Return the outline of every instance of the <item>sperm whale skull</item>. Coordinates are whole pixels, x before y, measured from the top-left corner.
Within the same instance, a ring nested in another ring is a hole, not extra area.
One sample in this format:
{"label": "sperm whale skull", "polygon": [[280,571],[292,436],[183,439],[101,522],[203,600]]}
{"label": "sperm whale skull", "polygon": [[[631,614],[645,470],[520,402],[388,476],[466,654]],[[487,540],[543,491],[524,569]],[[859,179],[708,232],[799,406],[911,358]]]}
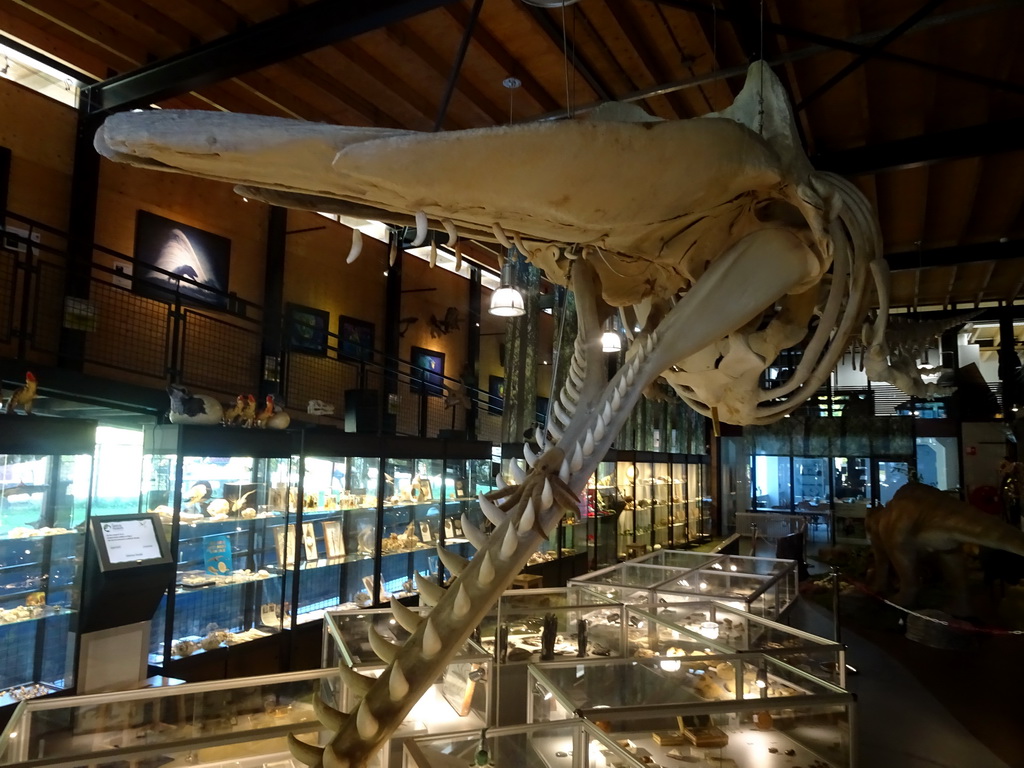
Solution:
{"label": "sperm whale skull", "polygon": [[[108,119],[96,136],[96,149],[117,162],[231,182],[240,193],[278,205],[336,212],[415,228],[422,242],[428,228],[517,248],[553,282],[569,286],[576,294],[579,329],[565,386],[553,401],[553,419],[534,436],[541,452],[523,446],[529,470],[520,481],[481,497],[480,504],[494,528],[488,535],[463,519],[463,529],[479,551],[467,564],[438,552],[459,576],[447,591],[428,581],[419,582],[421,602],[436,604],[400,649],[372,636],[373,647],[389,666],[379,679],[353,686],[366,693],[352,714],[321,707],[321,719],[335,733],[324,748],[293,741],[294,754],[309,765],[342,768],[362,766],[388,738],[582,491],[647,385],[662,377],[696,410],[740,425],[772,421],[802,404],[826,377],[862,320],[870,266],[880,250],[877,226],[863,196],[844,180],[814,171],[801,149],[784,89],[769,69],[758,62],[729,110],[686,121],[656,121],[634,107],[612,105],[588,119],[437,133],[338,127],[256,116],[164,111],[119,114]],[[618,310],[634,336],[623,365],[609,379],[599,340],[603,319]],[[796,372],[781,388],[761,389],[763,375],[782,350],[802,350]]]}

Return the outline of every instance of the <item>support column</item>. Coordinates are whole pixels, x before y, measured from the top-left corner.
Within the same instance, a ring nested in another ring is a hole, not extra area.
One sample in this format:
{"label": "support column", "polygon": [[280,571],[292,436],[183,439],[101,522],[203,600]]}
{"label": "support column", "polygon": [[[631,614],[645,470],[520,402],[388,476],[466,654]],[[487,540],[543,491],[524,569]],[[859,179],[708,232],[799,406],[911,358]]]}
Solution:
{"label": "support column", "polygon": [[261,398],[271,394],[278,395],[282,392],[281,383],[282,340],[284,296],[283,289],[286,255],[287,209],[275,206],[270,206],[268,220],[264,288],[262,334],[262,369],[260,390]]}
{"label": "support column", "polygon": [[505,401],[502,419],[502,442],[522,443],[525,431],[535,422],[537,389],[539,288],[540,280],[540,271],[528,263],[516,249],[511,248],[505,258],[512,260],[511,273],[513,284],[523,294],[525,309],[524,316],[509,319],[506,326],[505,387]]}

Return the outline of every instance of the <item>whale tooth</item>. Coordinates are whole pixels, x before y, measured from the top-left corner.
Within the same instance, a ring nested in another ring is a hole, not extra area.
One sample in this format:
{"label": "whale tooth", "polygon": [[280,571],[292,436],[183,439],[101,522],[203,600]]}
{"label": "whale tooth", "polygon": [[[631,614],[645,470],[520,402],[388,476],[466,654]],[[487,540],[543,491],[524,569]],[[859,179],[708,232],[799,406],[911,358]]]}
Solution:
{"label": "whale tooth", "polygon": [[593,431],[593,436],[594,440],[600,442],[605,433],[605,422],[603,416],[599,415],[597,418]]}
{"label": "whale tooth", "polygon": [[346,724],[351,715],[340,711],[328,705],[318,690],[313,697],[313,704],[314,714],[319,722],[331,730],[336,731],[340,730]]}
{"label": "whale tooth", "polygon": [[398,245],[397,236],[391,240],[389,248],[389,266],[394,266],[397,259]]}
{"label": "whale tooth", "polygon": [[578,386],[577,387],[570,376],[564,383],[564,389],[574,400],[578,401],[580,397],[580,389]]}
{"label": "whale tooth", "polygon": [[461,520],[462,527],[464,536],[468,539],[473,547],[479,551],[483,549],[486,545],[488,537],[476,526],[470,522],[467,515],[463,513]]}
{"label": "whale tooth", "polygon": [[620,394],[617,389],[613,391],[611,401],[611,407],[612,411],[616,412],[620,410],[622,403]]}
{"label": "whale tooth", "polygon": [[494,223],[492,226],[492,231],[496,239],[501,246],[507,250],[510,250],[514,247],[512,242],[508,238],[500,224]]}
{"label": "whale tooth", "polygon": [[436,241],[432,240],[430,246],[429,264],[430,268],[434,268],[436,266],[437,258],[437,248]]}
{"label": "whale tooth", "polygon": [[504,539],[501,544],[500,555],[504,560],[509,560],[518,548],[518,538],[515,526],[509,524]]}
{"label": "whale tooth", "polygon": [[573,472],[578,472],[582,467],[583,462],[582,447],[578,442],[577,444],[570,462],[570,467]]}
{"label": "whale tooth", "polygon": [[528,533],[533,527],[536,520],[536,515],[532,497],[527,503],[526,507],[519,521],[517,530],[520,535]]}
{"label": "whale tooth", "polygon": [[526,480],[526,471],[519,465],[518,461],[514,460],[510,462],[510,468],[513,479],[517,485],[521,485]]}
{"label": "whale tooth", "polygon": [[571,477],[571,469],[569,460],[567,457],[563,459],[559,472],[559,477],[562,482],[567,484]]}
{"label": "whale tooth", "polygon": [[416,234],[413,242],[411,243],[411,247],[418,247],[424,243],[428,234],[428,225],[426,213],[423,211],[417,211],[415,215]]}
{"label": "whale tooth", "polygon": [[537,459],[537,454],[532,449],[528,443],[524,443],[523,448],[523,455],[528,467],[533,468]]}
{"label": "whale tooth", "polygon": [[634,366],[632,364],[627,368],[624,380],[627,386],[632,386],[634,382],[635,378],[636,371]]}
{"label": "whale tooth", "polygon": [[571,415],[575,414],[576,408],[576,404],[569,399],[566,389],[564,387],[560,392],[559,397],[567,413]]}
{"label": "whale tooth", "polygon": [[568,425],[571,420],[570,416],[565,411],[562,406],[560,401],[556,399],[552,403],[552,408],[557,420],[560,421],[562,425]]}
{"label": "whale tooth", "polygon": [[616,388],[616,391],[619,395],[624,396],[630,384],[627,382],[625,377],[622,377],[619,382]]}
{"label": "whale tooth", "polygon": [[544,512],[550,509],[553,503],[553,493],[550,481],[546,476],[541,496],[541,505]]}
{"label": "whale tooth", "polygon": [[445,595],[446,589],[432,581],[428,578],[420,573],[415,573],[414,579],[421,602],[428,606],[436,606]]}
{"label": "whale tooth", "polygon": [[505,520],[507,516],[495,503],[488,499],[483,494],[479,494],[478,498],[481,510],[487,519],[496,527],[500,526]]}
{"label": "whale tooth", "polygon": [[442,649],[442,642],[432,620],[428,616],[422,639],[422,652],[424,657],[428,659],[433,658]]}
{"label": "whale tooth", "polygon": [[[339,675],[346,686],[351,689],[357,697],[364,697],[375,681],[375,678],[371,678],[361,674],[343,663],[338,666]],[[342,719],[342,723],[347,720],[347,716]],[[328,723],[323,723],[329,727]]]}
{"label": "whale tooth", "polygon": [[601,415],[606,425],[611,423],[612,419],[612,408],[609,402],[606,401],[602,411]]}
{"label": "whale tooth", "polygon": [[443,226],[448,237],[448,243],[449,247],[453,246],[458,240],[458,234],[454,222],[450,219],[445,218],[441,220],[442,226]]}
{"label": "whale tooth", "polygon": [[391,663],[398,654],[399,648],[385,639],[371,626],[368,635],[368,640],[372,650],[380,659],[386,663]]}
{"label": "whale tooth", "polygon": [[544,429],[543,427],[539,426],[534,429],[534,439],[543,453],[547,448],[547,440]]}
{"label": "whale tooth", "polygon": [[549,420],[546,426],[554,442],[560,441],[564,434],[561,428],[557,424],[558,420],[557,418]]}
{"label": "whale tooth", "polygon": [[388,684],[389,694],[392,701],[397,702],[402,701],[408,693],[409,689],[409,684],[397,661],[391,668]]}
{"label": "whale tooth", "polygon": [[292,733],[287,733],[287,744],[289,751],[295,759],[309,766],[322,764],[324,753],[324,748],[309,744],[299,739]]}
{"label": "whale tooth", "polygon": [[444,566],[456,577],[460,575],[468,566],[470,561],[462,556],[448,550],[437,544],[436,548],[439,558]]}
{"label": "whale tooth", "polygon": [[570,372],[575,372],[581,380],[585,378],[585,369],[582,363],[581,363],[577,352],[570,358]]}
{"label": "whale tooth", "polygon": [[394,617],[399,624],[410,633],[415,632],[422,620],[422,616],[403,604],[395,597],[391,597],[390,602]]}
{"label": "whale tooth", "polygon": [[648,337],[646,343],[646,350],[649,355],[651,353],[656,344],[656,338],[657,332],[653,330]]}
{"label": "whale tooth", "polygon": [[455,598],[453,608],[453,616],[460,619],[465,617],[468,613],[472,604],[465,585],[457,587],[458,591]]}
{"label": "whale tooth", "polygon": [[495,485],[500,489],[504,489],[508,487],[508,485],[502,473],[499,472],[495,477]]}
{"label": "whale tooth", "polygon": [[337,753],[337,747],[330,743],[324,750],[323,757],[323,768],[350,768],[350,760],[345,756]]}
{"label": "whale tooth", "polygon": [[353,263],[360,255],[363,245],[362,233],[357,229],[352,229],[352,240],[350,250],[346,258],[346,263],[349,264]]}
{"label": "whale tooth", "polygon": [[584,457],[588,457],[592,455],[595,447],[594,436],[592,429],[588,429],[583,442],[582,452]]}
{"label": "whale tooth", "polygon": [[483,552],[482,559],[477,576],[477,582],[482,586],[488,585],[493,579],[495,575],[495,571],[488,552]]}
{"label": "whale tooth", "polygon": [[526,248],[523,242],[519,233],[513,233],[513,241],[516,248],[522,254],[529,259],[533,254],[528,250]]}
{"label": "whale tooth", "polygon": [[379,724],[377,719],[370,710],[365,699],[358,708],[356,716],[356,724],[359,735],[364,739],[368,740],[377,734],[379,728]]}
{"label": "whale tooth", "polygon": [[455,240],[451,247],[453,248],[455,257],[455,272],[461,272],[463,255],[462,250],[461,241]]}

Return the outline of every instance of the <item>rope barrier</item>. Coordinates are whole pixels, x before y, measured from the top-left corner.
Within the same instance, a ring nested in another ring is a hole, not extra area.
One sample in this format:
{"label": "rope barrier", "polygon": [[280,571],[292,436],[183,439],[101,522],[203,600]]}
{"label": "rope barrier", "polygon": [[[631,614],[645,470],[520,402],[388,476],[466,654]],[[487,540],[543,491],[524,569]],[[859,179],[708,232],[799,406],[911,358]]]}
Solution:
{"label": "rope barrier", "polygon": [[[878,600],[906,614],[931,622],[959,630],[1000,636],[1011,635],[1024,635],[1024,630],[1008,630],[992,628],[978,627],[966,621],[955,619],[945,620],[923,614],[899,605],[867,588],[867,586],[848,577],[843,575],[844,580],[865,594]],[[834,578],[835,574],[828,574],[817,583],[829,581]]]}

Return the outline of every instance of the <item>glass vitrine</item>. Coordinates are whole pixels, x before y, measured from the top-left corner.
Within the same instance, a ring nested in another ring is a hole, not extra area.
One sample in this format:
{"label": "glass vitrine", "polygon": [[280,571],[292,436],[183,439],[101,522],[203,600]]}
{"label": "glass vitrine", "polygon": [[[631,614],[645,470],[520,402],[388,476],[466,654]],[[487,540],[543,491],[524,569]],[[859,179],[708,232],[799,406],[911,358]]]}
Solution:
{"label": "glass vitrine", "polygon": [[625,504],[620,500],[615,478],[616,466],[614,461],[602,461],[588,484],[581,507],[581,522],[585,525],[586,537],[588,570],[605,567],[618,561],[618,537],[617,522]]}
{"label": "glass vitrine", "polygon": [[[320,619],[329,608],[366,606],[372,603],[374,592],[374,558],[378,548],[378,496],[381,478],[379,458],[355,455],[332,455],[329,451],[342,446],[323,447],[317,440],[304,436],[302,455],[294,459],[302,467],[298,495],[302,502],[291,510],[287,523],[274,531],[287,557],[286,593],[292,596],[297,590],[295,622],[299,624]],[[293,586],[292,579],[297,579],[297,589]]]}
{"label": "glass vitrine", "polygon": [[190,425],[158,425],[145,428],[141,511],[160,516],[177,566],[176,578],[153,618],[149,662],[155,665],[274,634],[288,621],[291,601],[283,587],[285,572],[294,565],[297,545],[292,515],[298,500],[293,432]]}
{"label": "glass vitrine", "polygon": [[849,768],[856,764],[852,737],[855,700],[849,693],[760,653],[705,660],[683,659],[666,665],[664,659],[614,660],[599,666],[582,666],[563,663],[530,667],[530,721],[536,723],[585,718],[609,734],[619,745],[645,762],[666,766],[678,762],[699,765],[770,765],[774,764],[815,765]]}
{"label": "glass vitrine", "polygon": [[[483,514],[480,507],[479,496],[495,489],[491,458],[449,458],[444,461],[445,483],[445,493],[442,502],[443,522],[441,526],[443,545],[447,550],[467,559],[471,559],[477,550],[471,545],[462,528],[464,520],[483,532],[489,532],[493,527]],[[440,564],[439,583],[447,583],[453,575]],[[428,543],[437,543],[438,539],[436,535]]]}
{"label": "glass vitrine", "polygon": [[865,518],[874,498],[872,478],[869,458],[837,457],[833,459],[834,485],[834,496],[835,541],[840,543],[867,544],[867,536],[865,525]]}
{"label": "glass vitrine", "polygon": [[85,524],[89,514],[96,423],[86,420],[9,416],[0,430],[0,706],[71,687],[75,681],[75,638],[81,590]]}

